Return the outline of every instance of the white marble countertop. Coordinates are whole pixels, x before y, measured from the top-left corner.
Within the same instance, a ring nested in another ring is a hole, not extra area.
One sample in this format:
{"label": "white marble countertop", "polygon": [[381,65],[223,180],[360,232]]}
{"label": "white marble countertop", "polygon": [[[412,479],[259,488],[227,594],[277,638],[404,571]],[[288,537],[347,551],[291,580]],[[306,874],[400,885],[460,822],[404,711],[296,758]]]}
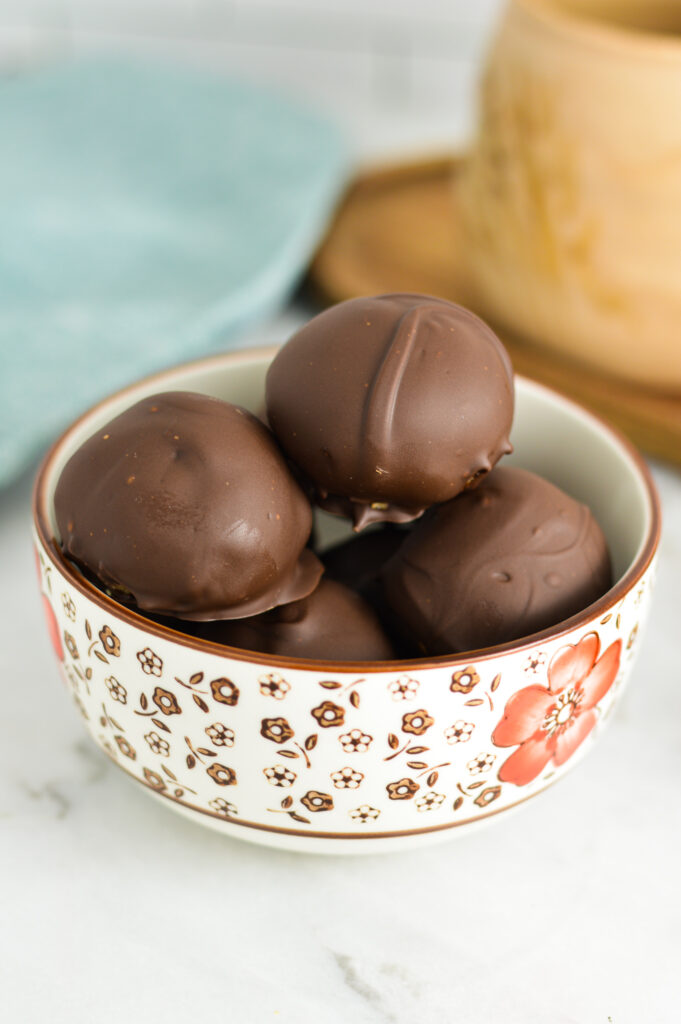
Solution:
{"label": "white marble countertop", "polygon": [[[681,955],[681,904],[677,879],[681,823],[681,637],[678,618],[681,572],[681,474],[655,466],[664,506],[665,526],[658,584],[645,636],[626,696],[594,751],[563,781],[514,815],[495,817],[488,828],[453,835],[450,842],[413,854],[349,858],[282,854],[216,835],[170,813],[112,766],[88,739],[60,682],[41,617],[29,533],[30,474],[0,496],[0,607],[3,707],[0,724],[0,997],[4,1020],[57,1024],[198,1021],[397,1024],[626,1024],[678,1020],[677,964]],[[263,341],[285,335],[294,319],[283,317],[263,332]]]}

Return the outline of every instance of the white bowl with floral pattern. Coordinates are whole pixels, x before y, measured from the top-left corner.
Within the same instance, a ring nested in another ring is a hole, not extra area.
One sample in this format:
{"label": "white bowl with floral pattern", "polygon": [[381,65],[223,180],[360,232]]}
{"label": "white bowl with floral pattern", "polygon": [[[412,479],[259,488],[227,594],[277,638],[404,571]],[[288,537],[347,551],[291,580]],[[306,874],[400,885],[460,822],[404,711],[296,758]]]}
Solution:
{"label": "white bowl with floral pattern", "polygon": [[100,403],[66,431],[45,458],[35,483],[34,508],[37,563],[47,622],[63,680],[96,744],[130,777],[169,807],[230,836],[276,847],[313,852],[354,853],[410,847],[443,838],[521,804],[560,778],[594,742],[620,695],[636,651],[651,590],[660,521],[658,499],[644,461],[622,437],[596,417],[551,390],[518,378],[513,462],[540,473],[592,508],[609,541],[617,582],[602,599],[556,627],[516,642],[458,656],[385,663],[337,663],[273,657],[219,646],[173,632],[116,603],[88,583],[60,555],[53,506],[54,488],[66,460],[87,437],[133,402],[160,390],[188,389],[218,396],[257,411],[262,408],[265,376],[274,348],[222,355],[157,374]]}

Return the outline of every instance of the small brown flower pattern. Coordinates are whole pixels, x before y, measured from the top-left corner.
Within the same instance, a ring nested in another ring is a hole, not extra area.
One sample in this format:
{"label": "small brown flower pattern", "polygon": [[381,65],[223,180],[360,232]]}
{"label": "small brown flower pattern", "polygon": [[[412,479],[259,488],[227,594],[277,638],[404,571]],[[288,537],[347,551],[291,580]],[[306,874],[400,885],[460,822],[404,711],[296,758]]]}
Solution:
{"label": "small brown flower pattern", "polygon": [[468,742],[470,739],[475,727],[473,723],[466,722],[462,720],[458,720],[444,731],[445,738],[448,744],[452,744]]}
{"label": "small brown flower pattern", "polygon": [[386,787],[390,800],[401,800],[412,799],[416,793],[420,788],[419,784],[412,779],[406,777],[394,782],[389,783]]}
{"label": "small brown flower pattern", "polygon": [[282,765],[277,765],[263,769],[263,772],[270,784],[280,787],[290,787],[297,777],[294,772]]}
{"label": "small brown flower pattern", "polygon": [[152,700],[163,714],[167,716],[181,714],[181,709],[174,694],[158,686],[157,685],[152,696]]}
{"label": "small brown flower pattern", "polygon": [[434,723],[433,717],[429,715],[426,710],[422,709],[405,714],[402,720],[402,732],[419,736],[424,734]]}
{"label": "small brown flower pattern", "polygon": [[415,698],[418,692],[420,684],[416,679],[404,675],[392,681],[388,685],[388,689],[392,696],[393,700],[410,700]]}
{"label": "small brown flower pattern", "polygon": [[205,728],[205,732],[213,744],[217,746],[231,747],[234,745],[235,737],[234,731],[221,723],[217,722]]}
{"label": "small brown flower pattern", "polygon": [[208,802],[208,806],[212,808],[217,814],[226,818],[237,816],[238,810],[234,804],[221,798],[216,798]]}
{"label": "small brown flower pattern", "polygon": [[213,780],[217,784],[222,786],[235,785],[237,781],[236,774],[233,769],[216,762],[206,769],[207,773]]}
{"label": "small brown flower pattern", "polygon": [[129,742],[121,735],[115,735],[114,739],[121,753],[132,760],[136,760],[136,752]]}
{"label": "small brown flower pattern", "polygon": [[358,788],[364,778],[364,774],[350,767],[346,767],[331,773],[330,777],[336,789],[354,789]]}
{"label": "small brown flower pattern", "polygon": [[301,799],[301,803],[311,812],[320,812],[332,810],[334,805],[333,799],[331,795],[319,792],[315,790],[309,790]]}
{"label": "small brown flower pattern", "polygon": [[325,700],[318,706],[312,709],[311,714],[317,721],[322,728],[339,727],[344,724],[345,714],[345,709],[329,700]]}
{"label": "small brown flower pattern", "polygon": [[339,737],[339,741],[346,753],[359,753],[366,752],[369,748],[373,739],[371,735],[365,734],[359,729],[356,728],[351,730],[347,733]]}
{"label": "small brown flower pattern", "polygon": [[79,654],[76,642],[73,636],[68,631],[64,630],[63,635],[65,645],[72,659],[76,660],[79,659]]}
{"label": "small brown flower pattern", "polygon": [[475,758],[468,762],[467,767],[471,774],[480,774],[489,770],[492,766],[496,758],[493,754],[480,753]]}
{"label": "small brown flower pattern", "polygon": [[113,676],[105,678],[105,683],[113,700],[125,705],[127,702],[127,689]]}
{"label": "small brown flower pattern", "polygon": [[239,688],[230,680],[224,677],[220,677],[211,681],[210,686],[213,698],[216,702],[231,706],[237,705],[240,693]]}
{"label": "small brown flower pattern", "polygon": [[294,731],[285,718],[266,718],[262,719],[260,733],[264,738],[276,743],[283,743],[290,739],[294,736]]}
{"label": "small brown flower pattern", "polygon": [[161,658],[148,647],[137,653],[136,657],[142,669],[145,674],[160,677],[162,673],[163,662]]}
{"label": "small brown flower pattern", "polygon": [[479,675],[473,666],[469,666],[452,674],[450,689],[451,691],[465,694],[469,694],[475,686],[479,683],[480,679]]}
{"label": "small brown flower pattern", "polygon": [[445,799],[444,794],[439,794],[433,791],[430,791],[415,801],[418,812],[426,812],[437,808],[441,806]]}
{"label": "small brown flower pattern", "polygon": [[143,736],[152,752],[160,756],[169,757],[170,749],[169,743],[156,732],[152,731]]}
{"label": "small brown flower pattern", "polygon": [[99,638],[106,653],[113,657],[119,657],[121,652],[121,647],[119,638],[111,629],[108,625],[104,625],[99,634]]}
{"label": "small brown flower pattern", "polygon": [[357,808],[349,811],[349,816],[354,820],[364,824],[371,821],[375,821],[380,815],[380,810],[367,804],[363,804]]}
{"label": "small brown flower pattern", "polygon": [[500,795],[502,790],[502,786],[496,785],[482,790],[475,799],[474,802],[478,807],[486,807],[497,799]]}
{"label": "small brown flower pattern", "polygon": [[523,669],[526,673],[537,674],[546,662],[546,653],[539,651],[535,651],[529,655],[523,664]]}
{"label": "small brown flower pattern", "polygon": [[[237,819],[237,807],[223,797],[211,799],[218,790],[239,796],[243,773],[234,759],[235,733],[222,721],[209,722],[218,714],[240,733],[240,746],[245,742],[246,726],[239,725],[242,708],[230,711],[240,701],[249,731],[266,741],[255,749],[263,756],[255,771],[273,787],[287,789],[278,795],[269,790],[275,806],[302,823],[321,814],[324,828],[342,832],[344,826],[330,823],[337,816],[356,832],[376,834],[388,808],[385,829],[417,829],[449,820],[448,807],[467,820],[473,810],[481,816],[507,804],[512,796],[496,773],[500,756],[488,739],[487,710],[495,711],[497,687],[503,695],[518,676],[541,684],[551,651],[526,649],[518,658],[500,660],[506,686],[502,688],[486,662],[451,667],[443,683],[455,699],[447,719],[435,714],[425,677],[385,675],[377,693],[359,690],[363,703],[349,699],[352,687],[367,680],[324,680],[304,710],[301,722],[282,700],[297,696],[293,674],[286,679],[278,672],[257,673],[211,680],[220,663],[193,664],[189,656],[175,664],[165,640],[131,630],[125,623],[110,628],[78,593],[58,587],[59,576],[53,573],[50,602],[58,610],[55,631],[64,664],[61,668],[80,711],[98,741],[116,761],[156,792],[204,809],[226,822]],[[385,736],[350,727],[364,718],[365,692],[367,709],[375,698],[383,701],[390,750],[383,751]],[[628,652],[633,650],[641,634],[631,602],[622,605],[621,624],[612,610],[610,630],[617,629]],[[441,764],[445,747],[466,743],[466,750],[457,747],[458,767],[450,788]],[[260,820],[259,811],[243,806],[243,796],[238,805],[247,819]],[[331,762],[328,740],[335,728],[339,746]],[[378,807],[367,802],[353,808],[354,792],[362,788],[362,800],[375,799]],[[376,759],[387,762],[375,779],[372,751],[378,747]],[[186,731],[192,739],[188,755],[179,742]],[[188,683],[170,684],[174,668]],[[256,683],[255,707],[251,707],[251,682]],[[127,653],[136,669],[120,664]],[[47,590],[50,578],[43,568],[42,585]],[[178,715],[188,722],[178,735]],[[314,722],[304,726],[305,714],[310,714]],[[473,758],[469,748],[482,751]]]}
{"label": "small brown flower pattern", "polygon": [[150,786],[158,791],[162,791],[166,789],[166,783],[162,776],[156,772],[145,767],[143,770],[143,774],[145,779]]}
{"label": "small brown flower pattern", "polygon": [[292,687],[282,676],[277,673],[270,673],[260,677],[258,681],[261,694],[265,696],[272,697],[277,700],[283,700]]}

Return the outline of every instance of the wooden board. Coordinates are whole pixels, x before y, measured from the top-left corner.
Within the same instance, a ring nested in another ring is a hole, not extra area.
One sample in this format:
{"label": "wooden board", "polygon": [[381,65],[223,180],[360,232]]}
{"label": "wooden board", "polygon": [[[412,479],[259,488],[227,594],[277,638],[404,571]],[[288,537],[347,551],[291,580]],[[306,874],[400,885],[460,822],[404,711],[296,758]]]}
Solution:
{"label": "wooden board", "polygon": [[[351,186],[311,266],[309,280],[313,289],[327,304],[360,295],[397,291],[413,291],[439,295],[455,301],[465,301],[461,285],[460,262],[465,257],[458,239],[456,208],[456,175],[461,159],[450,156],[428,161],[397,166],[361,176]],[[681,466],[681,396],[661,394],[569,361],[509,333],[497,324],[493,325],[509,349],[516,371],[561,390],[609,419],[648,453]],[[484,310],[475,310],[484,317]]]}

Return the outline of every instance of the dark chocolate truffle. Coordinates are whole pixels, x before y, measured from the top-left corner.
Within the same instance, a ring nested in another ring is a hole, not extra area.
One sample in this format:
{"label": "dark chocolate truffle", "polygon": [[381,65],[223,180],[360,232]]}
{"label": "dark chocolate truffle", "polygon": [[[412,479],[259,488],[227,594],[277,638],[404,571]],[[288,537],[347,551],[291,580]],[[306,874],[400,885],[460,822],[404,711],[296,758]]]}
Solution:
{"label": "dark chocolate truffle", "polygon": [[384,564],[394,555],[408,534],[407,529],[387,525],[365,531],[320,552],[319,556],[325,567],[325,578],[333,579],[363,594],[375,581]]}
{"label": "dark chocolate truffle", "polygon": [[318,553],[325,567],[325,579],[332,579],[353,589],[371,606],[389,639],[398,658],[418,657],[420,652],[412,637],[408,636],[385,601],[379,575],[382,567],[393,556],[409,533],[409,528],[385,524],[365,531]]}
{"label": "dark chocolate truffle", "polygon": [[266,380],[267,417],[284,450],[312,482],[318,503],[329,511],[352,516],[356,529],[375,521],[407,522],[416,518],[431,504],[446,501],[478,481],[511,448],[508,437],[512,421],[514,400],[512,367],[506,350],[488,326],[466,309],[441,299],[421,295],[397,294],[349,300],[322,312],[294,335],[275,357]]}
{"label": "dark chocolate truffle", "polygon": [[317,584],[323,567],[305,544],[312,526],[311,509],[269,430],[245,409],[197,393],[161,393],[142,400],[101,428],[80,447],[63,469],[55,492],[55,512],[65,555],[96,575],[101,583],[133,601],[140,609],[192,619],[228,618],[254,614],[309,594]]}
{"label": "dark chocolate truffle", "polygon": [[316,590],[306,598],[247,619],[192,624],[191,633],[205,639],[243,649],[274,655],[333,661],[390,660],[396,656],[372,609],[360,596],[341,584],[323,578]]}
{"label": "dark chocolate truffle", "polygon": [[611,564],[605,538],[590,510],[541,477],[518,468],[498,468],[477,488],[427,512],[382,572],[385,599],[398,617],[413,634],[425,653],[434,655],[478,649],[514,640],[548,628],[572,616],[602,596],[611,584]]}

